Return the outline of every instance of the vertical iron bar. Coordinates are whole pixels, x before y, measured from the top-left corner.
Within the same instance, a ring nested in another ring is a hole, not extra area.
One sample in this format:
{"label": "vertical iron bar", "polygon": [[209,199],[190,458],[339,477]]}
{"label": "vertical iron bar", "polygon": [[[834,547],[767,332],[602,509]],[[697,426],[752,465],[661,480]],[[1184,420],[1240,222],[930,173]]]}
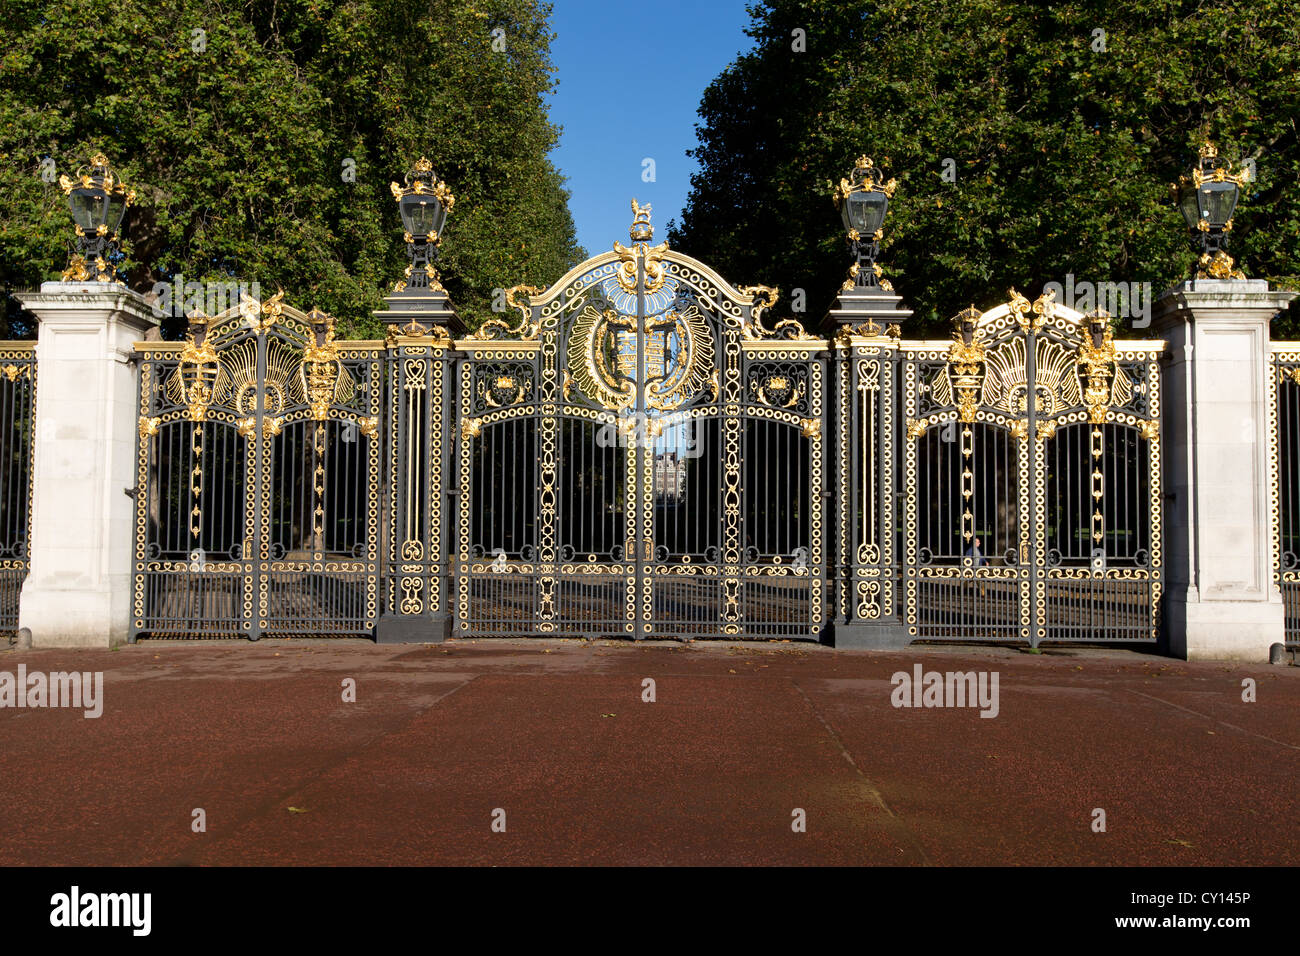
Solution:
{"label": "vertical iron bar", "polygon": [[1039,604],[1037,587],[1042,570],[1039,566],[1039,550],[1041,543],[1038,537],[1037,528],[1042,508],[1036,501],[1037,483],[1036,463],[1039,459],[1039,440],[1037,432],[1036,357],[1036,334],[1031,325],[1026,334],[1026,383],[1027,427],[1025,440],[1027,444],[1027,472],[1025,479],[1029,505],[1029,526],[1027,530],[1029,538],[1029,609],[1030,641],[1032,648],[1038,645],[1038,630],[1043,611]]}
{"label": "vertical iron bar", "polygon": [[647,479],[646,473],[651,461],[649,435],[649,418],[645,400],[645,378],[646,374],[645,351],[645,257],[648,244],[642,244],[637,260],[637,312],[635,334],[637,361],[636,392],[636,412],[633,434],[638,447],[637,466],[634,474],[632,507],[636,518],[633,545],[635,549],[636,571],[634,640],[643,640],[645,636],[644,615],[649,612],[644,605],[643,596],[646,586],[646,564],[644,552],[647,543],[640,541],[643,534],[643,501],[642,486]]}
{"label": "vertical iron bar", "polygon": [[263,470],[267,452],[264,431],[265,412],[266,336],[259,328],[255,333],[256,351],[256,382],[254,407],[255,427],[251,439],[254,443],[254,474],[248,486],[251,490],[244,503],[246,517],[251,514],[253,531],[250,552],[244,556],[251,574],[252,590],[250,605],[245,623],[251,640],[258,640],[263,632],[260,609],[264,592],[263,575],[266,571],[265,550],[268,546],[265,530],[269,525],[269,515],[265,516],[266,524],[258,519],[263,506],[262,490],[264,482]]}

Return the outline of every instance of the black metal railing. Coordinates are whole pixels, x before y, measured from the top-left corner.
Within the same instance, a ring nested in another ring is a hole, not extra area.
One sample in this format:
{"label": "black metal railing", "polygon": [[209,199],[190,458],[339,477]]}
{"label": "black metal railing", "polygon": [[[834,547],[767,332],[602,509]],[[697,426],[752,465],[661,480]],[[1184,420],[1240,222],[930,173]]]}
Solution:
{"label": "black metal railing", "polygon": [[1300,343],[1276,342],[1272,344],[1271,383],[1272,422],[1269,448],[1273,463],[1272,471],[1274,576],[1280,590],[1284,608],[1284,639],[1287,647],[1300,647]]}
{"label": "black metal railing", "polygon": [[[770,329],[756,321],[754,299],[723,289],[688,260],[667,253],[654,286],[641,259],[606,255],[520,308],[519,322],[454,341],[426,330],[382,343],[335,343],[319,317],[283,307],[207,320],[187,343],[141,343],[134,634],[156,636],[367,635],[392,623],[401,635],[764,638],[818,639],[827,626],[891,628],[913,640],[1028,642],[1155,641],[1163,587],[1159,343],[1113,343],[1106,323],[1065,310],[1002,307],[972,319],[952,342],[908,342],[876,330],[817,340],[786,320]],[[1300,428],[1300,380],[1279,365],[1280,561],[1300,544],[1300,492],[1294,492]],[[1281,567],[1292,636],[1300,607]],[[0,414],[21,406],[21,392],[3,392]]]}
{"label": "black metal railing", "polygon": [[139,347],[139,441],[137,457],[133,636],[175,638],[370,635],[380,612],[381,476],[388,475],[380,410],[386,394],[384,350],[381,343],[334,342],[331,319],[319,313],[307,315],[273,300],[247,316],[238,310],[193,322],[187,343],[142,343]]}
{"label": "black metal railing", "polygon": [[20,592],[29,568],[29,545],[31,518],[33,452],[35,435],[35,410],[37,367],[34,341],[0,341],[0,630],[13,632],[18,626]]}
{"label": "black metal railing", "polygon": [[969,320],[950,343],[901,343],[900,415],[903,419],[902,490],[903,620],[916,640],[1026,642],[1155,642],[1158,636],[1163,585],[1159,343],[1113,342],[1105,316],[1081,316],[1042,300],[1033,307],[1022,299]]}

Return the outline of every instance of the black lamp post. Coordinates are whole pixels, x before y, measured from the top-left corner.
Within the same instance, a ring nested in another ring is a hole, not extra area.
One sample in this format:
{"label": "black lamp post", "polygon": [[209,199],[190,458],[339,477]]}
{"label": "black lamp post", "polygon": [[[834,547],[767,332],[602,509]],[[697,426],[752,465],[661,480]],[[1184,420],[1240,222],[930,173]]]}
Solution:
{"label": "black lamp post", "polygon": [[406,186],[402,187],[394,182],[389,185],[398,206],[403,221],[410,262],[406,270],[407,281],[399,282],[397,290],[429,288],[443,290],[434,267],[446,219],[454,204],[454,197],[445,183],[438,179],[427,159],[421,158],[405,178]]}
{"label": "black lamp post", "polygon": [[1225,252],[1228,242],[1227,234],[1232,228],[1232,217],[1243,186],[1250,176],[1247,169],[1234,173],[1219,159],[1216,147],[1207,141],[1201,148],[1199,162],[1190,174],[1184,174],[1171,189],[1193,237],[1201,252],[1197,267],[1197,278],[1244,279],[1245,274],[1234,268],[1233,259]]}
{"label": "black lamp post", "polygon": [[126,188],[101,152],[91,158],[90,166],[79,168],[75,179],[63,174],[60,179],[74,221],[78,244],[63,275],[64,280],[83,281],[92,277],[101,282],[113,281],[114,271],[108,261],[108,254],[115,249],[119,235],[118,231],[127,207],[135,200],[135,192]]}
{"label": "black lamp post", "polygon": [[892,290],[888,282],[880,278],[881,270],[875,261],[879,252],[879,241],[884,233],[882,228],[889,202],[898,184],[892,177],[886,184],[880,169],[874,165],[872,160],[864,156],[858,159],[854,169],[848,178],[841,179],[835,194],[835,201],[841,215],[855,263],[850,270],[852,280],[846,287]]}

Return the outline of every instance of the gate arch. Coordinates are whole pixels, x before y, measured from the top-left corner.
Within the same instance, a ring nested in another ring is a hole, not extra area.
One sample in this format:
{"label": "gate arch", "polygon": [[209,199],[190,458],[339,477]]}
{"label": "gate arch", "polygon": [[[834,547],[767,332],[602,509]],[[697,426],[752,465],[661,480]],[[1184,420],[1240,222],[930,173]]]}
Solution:
{"label": "gate arch", "polygon": [[905,624],[913,639],[1062,641],[1081,640],[1156,641],[1163,579],[1159,356],[1163,342],[1115,341],[1109,316],[1099,311],[1085,315],[1042,297],[1032,304],[1013,290],[1010,302],[983,313],[971,308],[955,317],[951,343],[904,343],[903,396],[905,421],[902,575]]}
{"label": "gate arch", "polygon": [[[463,634],[523,634],[646,637],[817,637],[823,628],[825,589],[822,444],[825,343],[790,319],[766,326],[761,315],[776,302],[776,291],[759,286],[736,289],[698,261],[650,241],[649,209],[635,205],[631,242],[584,262],[546,291],[516,286],[506,296],[517,317],[491,320],[456,345],[464,356],[457,369],[460,489],[455,550],[456,632]],[[514,506],[505,524],[516,529],[516,548],[494,538],[486,516],[506,501]]]}

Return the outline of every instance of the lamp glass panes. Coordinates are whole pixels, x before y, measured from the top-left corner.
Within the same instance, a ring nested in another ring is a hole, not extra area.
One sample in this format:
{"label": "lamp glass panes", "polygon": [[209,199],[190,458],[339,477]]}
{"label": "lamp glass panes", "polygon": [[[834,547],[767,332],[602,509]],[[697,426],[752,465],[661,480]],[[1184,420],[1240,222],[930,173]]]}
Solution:
{"label": "lamp glass panes", "polygon": [[888,206],[888,198],[885,193],[877,190],[854,191],[844,200],[841,210],[843,220],[846,230],[855,230],[864,239],[870,239],[883,224]]}

